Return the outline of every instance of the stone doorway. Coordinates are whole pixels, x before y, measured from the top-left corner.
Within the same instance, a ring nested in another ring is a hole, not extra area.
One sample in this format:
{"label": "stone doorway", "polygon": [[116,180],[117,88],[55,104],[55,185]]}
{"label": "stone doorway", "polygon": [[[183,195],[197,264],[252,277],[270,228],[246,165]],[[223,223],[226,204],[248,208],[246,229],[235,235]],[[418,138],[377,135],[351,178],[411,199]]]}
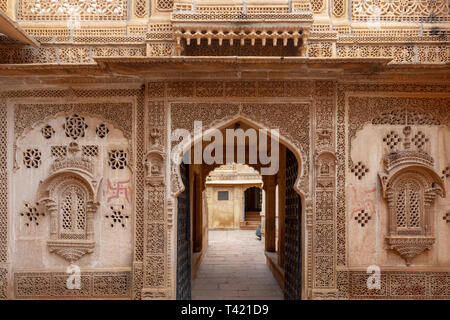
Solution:
{"label": "stone doorway", "polygon": [[[274,278],[285,298],[290,299],[300,299],[302,290],[301,276],[302,272],[302,241],[301,218],[301,197],[294,188],[298,175],[299,165],[297,157],[284,143],[279,144],[279,169],[277,173],[263,176],[263,186],[265,197],[264,237],[261,243],[261,254],[254,268],[261,268],[261,277],[268,277],[261,280],[260,285],[272,286]],[[183,158],[191,160],[186,175],[182,180],[190,185],[183,191],[185,195],[189,194],[189,201],[179,195],[177,202],[184,201],[189,210],[184,212],[178,212],[178,219],[183,219],[191,224],[189,229],[192,235],[189,240],[189,247],[184,243],[178,241],[177,260],[177,266],[184,266],[182,271],[177,267],[177,292],[190,288],[193,279],[205,279],[207,271],[215,273],[214,268],[208,265],[214,264],[216,256],[215,252],[223,246],[220,240],[231,236],[229,235],[209,231],[207,219],[207,209],[205,205],[205,186],[206,176],[219,165],[213,164],[192,164],[192,156],[195,152],[193,144],[188,150]],[[223,298],[221,288],[237,299],[251,298],[250,288],[256,289],[255,284],[248,283],[239,288],[236,283],[235,290],[227,291],[232,288],[235,284],[231,278],[216,277],[217,288],[203,288],[207,290],[217,290],[217,298]],[[239,273],[237,269],[241,268],[243,277],[251,272],[241,265],[230,263],[222,275],[226,276],[226,272]],[[259,171],[264,166],[260,163],[249,163],[248,154],[252,142],[246,140],[245,144],[246,156],[245,163]],[[253,126],[243,121],[236,121],[220,129],[237,128],[249,129]],[[248,232],[236,233],[234,241],[250,236],[256,237],[254,230]],[[201,294],[185,292],[184,296],[177,294],[178,299],[188,299],[202,296]],[[239,254],[245,254],[245,248],[243,252],[236,252],[237,262],[240,262]],[[188,268],[191,273],[191,279],[185,275]],[[213,243],[207,240],[211,234]],[[179,214],[190,215],[189,219]],[[186,261],[185,257],[190,255],[190,260]],[[203,141],[202,150],[207,146]],[[258,258],[257,252],[251,254]],[[219,263],[218,268],[225,267]],[[256,294],[254,298],[262,298]],[[278,224],[277,221],[276,210],[278,214]],[[178,278],[184,274],[183,279]],[[183,251],[189,249],[189,253]],[[225,140],[224,149],[227,144]]]}

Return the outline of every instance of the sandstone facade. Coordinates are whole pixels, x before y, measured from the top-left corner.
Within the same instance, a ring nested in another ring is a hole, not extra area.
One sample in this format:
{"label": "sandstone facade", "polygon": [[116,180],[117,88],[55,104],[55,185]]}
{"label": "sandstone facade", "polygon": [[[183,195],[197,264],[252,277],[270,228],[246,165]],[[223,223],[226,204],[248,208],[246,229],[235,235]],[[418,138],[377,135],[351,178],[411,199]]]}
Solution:
{"label": "sandstone facade", "polygon": [[[282,154],[279,175],[263,177],[266,198],[265,215],[266,252],[277,252],[271,268],[284,285],[285,298],[320,299],[450,299],[450,182],[449,7],[446,1],[379,2],[331,0],[222,1],[162,0],[98,1],[68,8],[64,1],[0,0],[0,145],[0,299],[64,299],[87,298],[122,299],[161,299],[190,298],[190,278],[207,246],[204,203],[206,178],[218,165],[190,165],[189,170],[172,162],[174,144],[170,136],[177,128],[194,132],[194,121],[203,121],[202,131],[231,128],[279,129]],[[71,264],[80,267],[81,290],[67,289],[68,268]],[[380,288],[368,289],[369,266],[379,266],[381,274]],[[282,198],[277,212],[282,222],[275,226],[275,186]],[[191,142],[181,145],[180,155],[192,148]],[[251,166],[260,171],[261,163]]]}

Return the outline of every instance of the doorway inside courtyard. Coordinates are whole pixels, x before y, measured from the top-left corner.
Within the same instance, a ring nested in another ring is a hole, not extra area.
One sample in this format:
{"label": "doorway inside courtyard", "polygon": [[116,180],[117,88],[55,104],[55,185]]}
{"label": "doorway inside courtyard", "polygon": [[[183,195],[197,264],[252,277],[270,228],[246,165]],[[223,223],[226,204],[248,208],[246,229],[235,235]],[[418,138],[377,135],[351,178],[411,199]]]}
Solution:
{"label": "doorway inside courtyard", "polygon": [[[177,299],[231,299],[235,300],[300,299],[302,290],[302,268],[301,197],[294,188],[299,168],[299,158],[287,144],[280,143],[277,152],[278,170],[271,174],[262,175],[263,167],[271,165],[266,163],[250,161],[249,153],[260,150],[262,144],[249,138],[244,140],[233,141],[235,155],[245,153],[244,161],[222,164],[194,163],[193,158],[195,142],[183,157],[185,161],[180,164],[180,173],[185,189],[177,197]],[[247,130],[253,127],[242,119],[219,129],[223,131],[229,128]],[[270,136],[265,153],[272,154]],[[224,140],[223,152],[229,151],[229,141]],[[202,152],[208,147],[206,143],[202,142]]]}

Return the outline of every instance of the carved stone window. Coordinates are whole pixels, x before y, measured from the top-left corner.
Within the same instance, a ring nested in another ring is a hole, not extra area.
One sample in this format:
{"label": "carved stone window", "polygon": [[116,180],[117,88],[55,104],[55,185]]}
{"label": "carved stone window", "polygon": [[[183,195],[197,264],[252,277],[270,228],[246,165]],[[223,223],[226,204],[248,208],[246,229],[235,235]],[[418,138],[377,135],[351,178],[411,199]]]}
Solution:
{"label": "carved stone window", "polygon": [[174,1],[172,0],[157,0],[157,8],[160,10],[168,10],[172,9]]}
{"label": "carved stone window", "polygon": [[423,213],[424,215],[424,189],[420,182],[412,178],[404,178],[394,186],[395,192],[395,218],[397,234],[403,234],[407,235],[416,234],[425,234],[424,221]]}
{"label": "carved stone window", "polygon": [[85,190],[76,185],[70,185],[61,193],[59,203],[59,220],[60,230],[59,237],[63,239],[86,239],[86,200],[87,198]]}
{"label": "carved stone window", "polygon": [[96,129],[96,133],[100,138],[104,138],[108,135],[109,131],[108,127],[103,123],[101,123]]}
{"label": "carved stone window", "polygon": [[46,139],[50,139],[53,135],[55,132],[55,130],[49,125],[45,125],[41,130],[41,132],[44,138]]}
{"label": "carved stone window", "polygon": [[41,163],[41,152],[37,149],[27,149],[23,154],[23,161],[24,165],[28,168],[39,168],[39,167]]}
{"label": "carved stone window", "polygon": [[404,150],[389,153],[384,158],[385,171],[379,174],[381,180],[383,195],[387,200],[388,205],[389,223],[388,235],[386,239],[388,243],[388,248],[397,251],[405,260],[407,265],[411,265],[411,260],[425,250],[430,249],[435,241],[433,228],[434,220],[433,202],[437,194],[445,198],[445,190],[443,182],[434,168],[434,159],[422,150],[421,146],[416,145],[416,151],[410,148],[411,144],[408,136],[410,132],[409,127],[405,128]]}
{"label": "carved stone window", "polygon": [[98,155],[98,146],[94,145],[85,145],[87,146],[82,146],[82,155],[85,157],[94,157]]}
{"label": "carved stone window", "polygon": [[59,173],[52,174],[40,184],[37,198],[40,205],[41,212],[46,211],[50,216],[50,238],[47,243],[49,250],[57,254],[72,263],[76,261],[86,254],[93,252],[95,244],[93,234],[93,221],[94,213],[97,211],[98,203],[95,197],[97,190],[92,181],[92,175],[87,171],[81,168],[67,168]]}
{"label": "carved stone window", "polygon": [[51,146],[51,153],[52,157],[56,158],[57,160],[64,159],[67,155],[67,147],[65,146]]}
{"label": "carved stone window", "polygon": [[85,118],[80,116],[76,114],[73,115],[69,117],[66,117],[66,121],[63,127],[65,129],[65,133],[67,137],[71,137],[75,140],[81,137],[85,137],[85,130],[88,126],[85,122]]}
{"label": "carved stone window", "polygon": [[121,150],[112,150],[108,152],[108,162],[109,166],[113,169],[124,169],[127,165],[127,154],[125,151]]}

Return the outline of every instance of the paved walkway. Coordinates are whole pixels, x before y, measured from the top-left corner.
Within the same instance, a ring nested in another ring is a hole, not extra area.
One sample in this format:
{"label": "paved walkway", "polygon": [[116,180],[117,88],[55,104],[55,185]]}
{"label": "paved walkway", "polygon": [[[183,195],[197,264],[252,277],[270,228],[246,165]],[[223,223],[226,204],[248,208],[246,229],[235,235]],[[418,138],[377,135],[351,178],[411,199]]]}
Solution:
{"label": "paved walkway", "polygon": [[209,233],[209,246],[197,273],[197,275],[192,284],[192,299],[196,300],[205,299],[213,299],[220,300],[224,299],[237,300],[254,300],[283,299],[282,292],[265,261],[264,248],[264,237],[261,241],[257,240],[254,230],[237,230],[225,231],[211,230]]}

